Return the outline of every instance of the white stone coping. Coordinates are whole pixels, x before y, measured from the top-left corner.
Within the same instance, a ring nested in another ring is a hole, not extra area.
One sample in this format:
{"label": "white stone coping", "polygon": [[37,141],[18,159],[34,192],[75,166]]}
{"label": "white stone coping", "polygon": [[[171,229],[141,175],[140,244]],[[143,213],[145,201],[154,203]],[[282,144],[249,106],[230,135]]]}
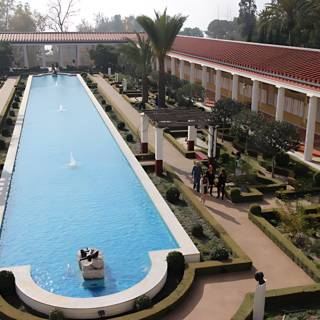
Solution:
{"label": "white stone coping", "polygon": [[[2,269],[13,271],[15,275],[17,292],[22,301],[37,311],[47,314],[55,308],[62,310],[65,316],[76,319],[93,319],[98,317],[98,311],[104,310],[106,314],[110,316],[123,313],[131,310],[134,306],[134,300],[141,295],[146,294],[152,298],[160,291],[166,280],[167,270],[166,255],[172,250],[161,250],[149,252],[151,263],[150,271],[144,279],[130,288],[114,294],[93,298],[75,298],[62,296],[51,293],[39,287],[34,281],[31,276],[31,265],[6,268]],[[78,78],[94,104],[99,114],[116,141],[147,192],[165,223],[172,234],[175,238],[180,248],[175,249],[183,253],[187,262],[197,262],[200,258],[199,252],[168,206],[123,139],[97,100],[80,75],[78,74]],[[1,178],[4,183],[4,188],[0,200],[0,217],[2,222],[13,169],[22,129],[23,122],[32,81],[32,76],[29,76],[25,92],[22,101]]]}

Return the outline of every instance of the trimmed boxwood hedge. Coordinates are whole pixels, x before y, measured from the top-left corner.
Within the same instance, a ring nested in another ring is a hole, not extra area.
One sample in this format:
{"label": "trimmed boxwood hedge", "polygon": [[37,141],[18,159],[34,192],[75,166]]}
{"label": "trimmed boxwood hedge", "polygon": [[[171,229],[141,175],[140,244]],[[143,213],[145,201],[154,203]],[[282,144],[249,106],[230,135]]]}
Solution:
{"label": "trimmed boxwood hedge", "polygon": [[235,188],[227,189],[226,192],[227,197],[234,203],[256,202],[264,200],[263,199],[263,195],[260,191],[253,187],[249,187],[249,192],[240,192],[240,188]]}
{"label": "trimmed boxwood hedge", "polygon": [[254,223],[285,253],[298,265],[313,279],[317,282],[320,282],[320,271],[315,264],[306,257],[301,250],[296,247],[292,242],[282,235],[282,234],[260,215],[256,215],[249,211],[249,219]]}

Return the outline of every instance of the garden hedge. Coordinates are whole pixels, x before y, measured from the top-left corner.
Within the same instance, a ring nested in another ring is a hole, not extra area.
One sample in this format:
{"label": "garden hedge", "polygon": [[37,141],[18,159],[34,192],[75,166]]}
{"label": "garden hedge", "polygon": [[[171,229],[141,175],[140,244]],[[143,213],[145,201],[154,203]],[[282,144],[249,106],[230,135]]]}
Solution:
{"label": "garden hedge", "polygon": [[317,282],[320,282],[320,271],[314,263],[305,256],[303,252],[299,249],[289,240],[285,237],[275,228],[267,221],[262,216],[256,215],[249,211],[249,219],[255,224],[285,253],[299,266],[313,279]]}
{"label": "garden hedge", "polygon": [[[320,298],[320,287],[319,283],[314,285],[286,288],[280,289],[268,290],[266,294],[265,311],[274,313],[279,312],[286,309],[292,309],[293,305],[296,310],[305,308],[306,309],[314,306],[319,304]],[[241,305],[237,311],[231,319],[232,320],[251,320],[252,316],[254,295],[253,293],[248,293],[245,297]]]}
{"label": "garden hedge", "polygon": [[276,197],[280,199],[294,199],[299,197],[303,197],[310,194],[310,195],[319,194],[320,192],[320,188],[318,187],[314,187],[316,188],[312,188],[303,190],[282,190],[276,191]]}
{"label": "garden hedge", "polygon": [[263,199],[263,193],[262,193],[256,188],[250,186],[249,189],[250,192],[240,192],[239,196],[238,194],[232,191],[239,188],[227,188],[226,190],[226,194],[229,199],[234,203],[238,203],[253,202],[262,201]]}

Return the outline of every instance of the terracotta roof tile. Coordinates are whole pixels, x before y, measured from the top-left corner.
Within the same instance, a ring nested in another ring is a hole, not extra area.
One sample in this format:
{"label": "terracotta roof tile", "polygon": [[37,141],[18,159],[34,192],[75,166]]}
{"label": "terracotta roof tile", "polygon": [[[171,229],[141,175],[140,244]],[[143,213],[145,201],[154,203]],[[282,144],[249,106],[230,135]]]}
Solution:
{"label": "terracotta roof tile", "polygon": [[212,39],[178,36],[176,39],[172,48],[172,52],[191,56],[230,66],[247,69],[263,74],[266,74],[289,78],[291,80],[298,82],[312,85],[313,84],[320,85],[320,50],[272,45]]}

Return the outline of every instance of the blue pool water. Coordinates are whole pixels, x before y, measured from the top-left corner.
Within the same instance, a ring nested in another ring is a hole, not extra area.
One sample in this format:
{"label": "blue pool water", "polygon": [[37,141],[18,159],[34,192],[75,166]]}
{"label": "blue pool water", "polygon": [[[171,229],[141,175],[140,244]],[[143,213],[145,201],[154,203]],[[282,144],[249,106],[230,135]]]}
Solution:
{"label": "blue pool water", "polygon": [[[88,297],[105,295],[121,291],[130,287],[142,280],[151,268],[148,252],[153,250],[178,248],[177,244],[128,162],[94,107],[88,95],[77,78],[68,76],[45,76],[33,79],[20,142],[0,239],[0,267],[32,264],[32,276],[39,286],[49,291],[62,295],[74,297]],[[104,252],[106,278],[104,285],[90,282],[84,284],[76,260],[76,251],[84,247],[96,247]],[[68,166],[71,151],[79,166],[73,169]],[[59,112],[60,104],[65,111]]]}

